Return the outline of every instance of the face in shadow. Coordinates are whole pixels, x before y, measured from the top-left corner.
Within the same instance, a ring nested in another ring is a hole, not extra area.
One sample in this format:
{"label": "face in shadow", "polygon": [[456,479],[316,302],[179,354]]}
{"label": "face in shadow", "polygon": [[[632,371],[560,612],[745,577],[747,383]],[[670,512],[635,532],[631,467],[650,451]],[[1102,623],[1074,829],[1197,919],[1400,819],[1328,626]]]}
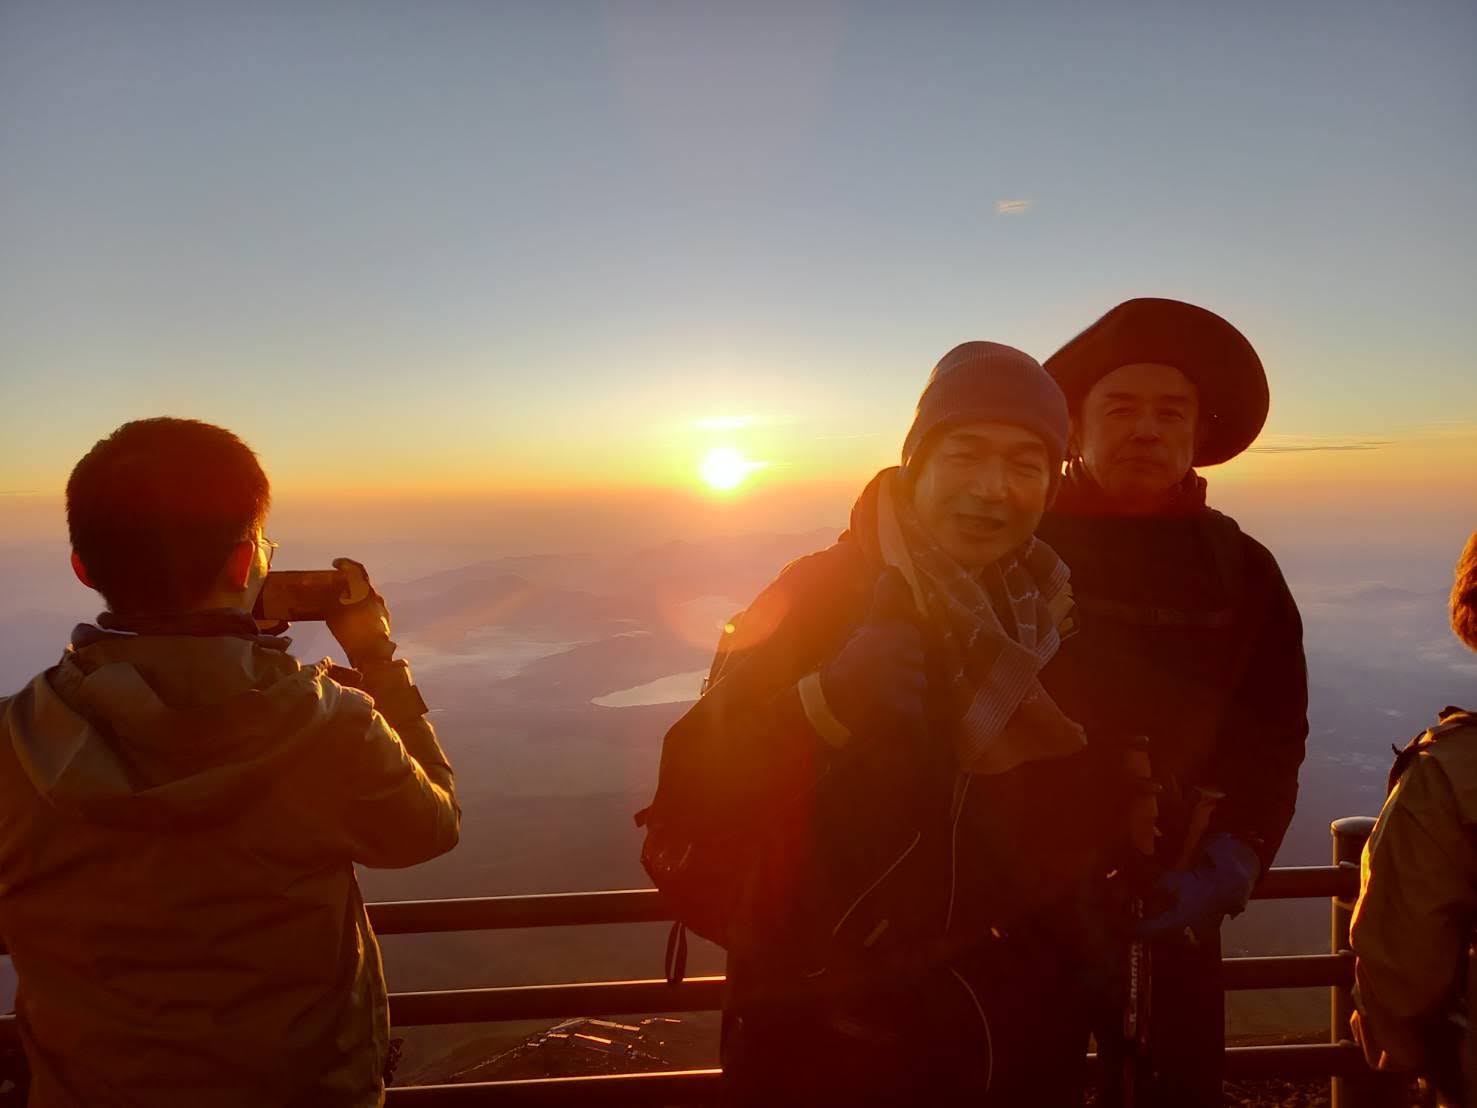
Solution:
{"label": "face in shadow", "polygon": [[1176,367],[1155,363],[1140,363],[1120,367],[1100,379],[1087,394],[1073,424],[1071,452],[1081,459],[1089,475],[1107,495],[1128,505],[1152,506],[1166,498],[1188,473],[1193,461],[1200,416],[1198,390]]}

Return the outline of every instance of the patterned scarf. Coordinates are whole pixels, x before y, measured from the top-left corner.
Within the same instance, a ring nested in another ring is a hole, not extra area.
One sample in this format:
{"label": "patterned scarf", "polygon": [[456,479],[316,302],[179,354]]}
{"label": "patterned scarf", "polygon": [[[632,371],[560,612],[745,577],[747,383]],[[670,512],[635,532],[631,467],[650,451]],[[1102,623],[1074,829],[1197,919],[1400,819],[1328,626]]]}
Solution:
{"label": "patterned scarf", "polygon": [[[978,774],[1001,774],[1025,762],[1063,757],[1083,748],[1083,730],[1062,712],[1041,686],[1037,675],[1060,647],[1063,632],[1070,633],[1073,607],[1068,568],[1050,547],[1034,538],[975,576],[957,564],[929,536],[917,516],[900,468],[883,470],[863,491],[852,511],[851,531],[875,561],[898,568],[909,582],[918,605],[943,640],[956,700],[955,750],[962,771]],[[1014,636],[1007,632],[996,609],[997,603],[1012,618]]]}

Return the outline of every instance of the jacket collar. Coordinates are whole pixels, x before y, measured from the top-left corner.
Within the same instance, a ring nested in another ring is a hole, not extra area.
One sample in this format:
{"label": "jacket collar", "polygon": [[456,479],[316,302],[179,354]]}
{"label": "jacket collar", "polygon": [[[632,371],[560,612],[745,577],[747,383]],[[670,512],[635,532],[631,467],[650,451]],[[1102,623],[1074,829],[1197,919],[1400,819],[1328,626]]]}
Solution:
{"label": "jacket collar", "polygon": [[240,609],[217,609],[200,612],[169,614],[128,614],[105,611],[98,616],[96,624],[78,624],[71,634],[72,645],[80,649],[99,642],[141,636],[233,637],[247,640],[269,649],[286,651],[290,645],[291,638],[263,634],[250,614]]}
{"label": "jacket collar", "polygon": [[1114,516],[1127,517],[1141,515],[1147,518],[1168,517],[1190,517],[1206,512],[1207,481],[1191,468],[1159,509],[1148,513],[1126,513],[1117,502],[1107,495],[1089,474],[1080,459],[1073,459],[1069,464],[1056,500],[1051,510],[1058,513],[1083,516]]}

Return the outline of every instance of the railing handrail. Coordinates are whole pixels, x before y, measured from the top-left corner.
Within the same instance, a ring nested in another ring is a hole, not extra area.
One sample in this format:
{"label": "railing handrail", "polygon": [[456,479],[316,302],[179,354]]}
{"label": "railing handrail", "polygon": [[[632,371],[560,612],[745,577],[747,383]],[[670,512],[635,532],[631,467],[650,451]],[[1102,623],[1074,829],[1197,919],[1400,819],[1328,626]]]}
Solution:
{"label": "railing handrail", "polygon": [[[490,930],[655,922],[669,922],[674,918],[659,889],[629,889],[411,901],[375,902],[366,906],[377,934],[404,934],[470,930]],[[1358,870],[1339,866],[1274,867],[1262,879],[1252,894],[1254,899],[1352,898],[1358,891]]]}

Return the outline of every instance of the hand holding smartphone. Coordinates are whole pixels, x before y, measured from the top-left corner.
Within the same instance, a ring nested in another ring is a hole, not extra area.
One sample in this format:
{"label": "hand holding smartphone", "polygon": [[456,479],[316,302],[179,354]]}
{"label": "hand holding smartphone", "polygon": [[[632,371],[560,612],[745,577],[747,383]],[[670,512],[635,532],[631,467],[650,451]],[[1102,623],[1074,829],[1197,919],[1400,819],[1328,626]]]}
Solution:
{"label": "hand holding smartphone", "polygon": [[264,623],[314,621],[324,621],[343,607],[366,599],[372,591],[367,575],[358,563],[344,561],[341,567],[327,570],[273,570],[267,574],[252,613],[254,618]]}

